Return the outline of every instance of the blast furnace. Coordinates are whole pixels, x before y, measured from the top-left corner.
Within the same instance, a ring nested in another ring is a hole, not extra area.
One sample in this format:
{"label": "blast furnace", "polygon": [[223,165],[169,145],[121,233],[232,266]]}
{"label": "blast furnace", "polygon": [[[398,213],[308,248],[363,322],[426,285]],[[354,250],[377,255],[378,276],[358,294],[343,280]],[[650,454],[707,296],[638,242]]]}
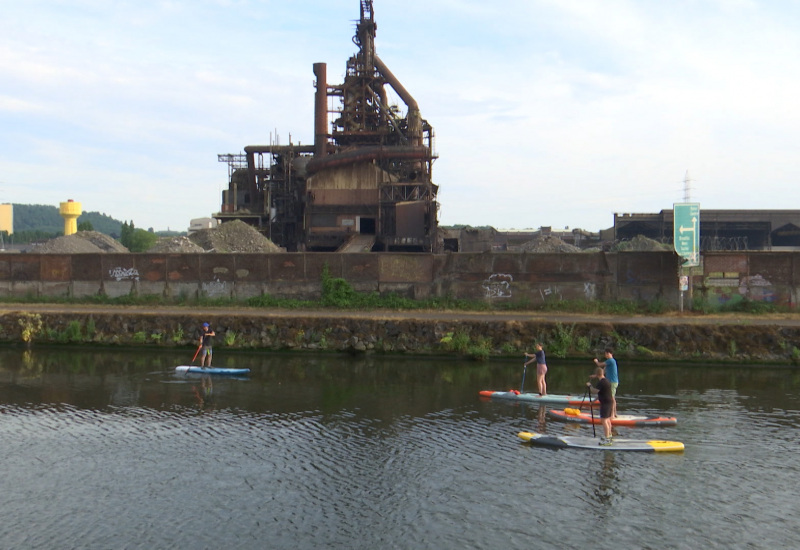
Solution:
{"label": "blast furnace", "polygon": [[[255,226],[276,244],[290,251],[388,251],[439,252],[437,188],[432,181],[432,166],[435,159],[433,129],[421,115],[417,102],[375,52],[376,25],[372,0],[360,0],[360,15],[354,39],[359,51],[348,60],[343,85],[328,85],[325,63],[315,63],[314,146],[272,144],[245,146],[243,154],[218,155],[219,161],[228,163],[229,186],[223,192],[221,210],[213,216],[221,223],[238,219]],[[388,85],[405,105],[405,113],[387,100]]]}

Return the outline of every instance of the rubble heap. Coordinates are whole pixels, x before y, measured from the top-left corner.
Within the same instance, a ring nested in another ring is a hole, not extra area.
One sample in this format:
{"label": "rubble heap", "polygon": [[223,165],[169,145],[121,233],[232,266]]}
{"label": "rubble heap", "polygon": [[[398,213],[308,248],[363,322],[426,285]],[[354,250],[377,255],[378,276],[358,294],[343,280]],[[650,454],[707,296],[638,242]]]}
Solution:
{"label": "rubble heap", "polygon": [[551,235],[541,235],[519,246],[519,251],[530,252],[545,253],[582,252],[580,248],[570,244],[555,236]]}
{"label": "rubble heap", "polygon": [[163,237],[158,239],[154,246],[147,250],[148,253],[202,253],[206,251],[200,246],[191,241],[187,236],[174,236],[172,237]]}
{"label": "rubble heap", "polygon": [[638,235],[629,240],[617,242],[611,249],[613,251],[653,251],[672,250],[672,246],[667,244],[663,244],[655,240],[642,235]]}
{"label": "rubble heap", "polygon": [[71,235],[57,237],[40,244],[35,245],[26,251],[33,253],[62,254],[99,253],[129,253],[128,249],[111,237],[102,233],[94,231],[80,231]]}
{"label": "rubble heap", "polygon": [[191,234],[188,238],[207,252],[228,253],[271,253],[284,252],[285,250],[279,247],[251,226],[239,219],[221,224],[215,228],[203,229]]}

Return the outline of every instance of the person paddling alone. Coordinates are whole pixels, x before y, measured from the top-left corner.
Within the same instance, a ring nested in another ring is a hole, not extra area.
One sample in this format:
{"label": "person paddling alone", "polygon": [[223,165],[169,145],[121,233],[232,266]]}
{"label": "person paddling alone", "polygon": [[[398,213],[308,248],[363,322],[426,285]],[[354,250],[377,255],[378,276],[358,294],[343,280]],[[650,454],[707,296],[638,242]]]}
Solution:
{"label": "person paddling alone", "polygon": [[202,326],[202,329],[199,340],[199,344],[201,347],[201,367],[210,367],[212,359],[212,351],[213,337],[215,336],[215,332],[210,327],[209,323],[205,322]]}
{"label": "person paddling alone", "polygon": [[[612,426],[611,421],[613,409],[615,408],[615,400],[612,394],[611,384],[605,376],[604,368],[601,366],[597,366],[594,374],[590,376],[590,381],[586,383],[587,388],[589,392],[596,391],[598,399],[600,403],[600,416],[604,434],[598,445],[607,446],[612,444]],[[593,388],[591,379],[595,379],[596,381]]]}
{"label": "person paddling alone", "polygon": [[533,354],[525,353],[525,357],[531,358],[523,365],[527,365],[535,360],[537,365],[537,384],[539,395],[543,396],[547,395],[546,380],[547,367],[546,362],[545,353],[541,344],[537,343],[535,347],[537,351]]}

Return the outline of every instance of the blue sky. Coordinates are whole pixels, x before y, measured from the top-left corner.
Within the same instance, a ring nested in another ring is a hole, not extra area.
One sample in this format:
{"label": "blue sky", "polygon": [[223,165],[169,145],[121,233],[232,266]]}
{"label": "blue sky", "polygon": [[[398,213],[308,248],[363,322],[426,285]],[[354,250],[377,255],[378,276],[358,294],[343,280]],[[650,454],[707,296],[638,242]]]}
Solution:
{"label": "blue sky", "polygon": [[[501,228],[578,227],[594,231],[612,226],[614,213],[656,212],[684,199],[684,175],[690,176],[690,199],[705,209],[800,209],[800,108],[800,4],[791,1],[705,0],[512,0],[500,3],[475,0],[374,0],[377,53],[417,101],[436,134],[434,181],[440,188],[440,223]],[[217,153],[239,153],[248,144],[313,142],[313,62],[326,62],[329,84],[342,83],[346,60],[357,50],[351,40],[359,10],[359,0],[174,0],[168,1],[6,0],[0,13],[0,202],[58,205],[69,198],[82,202],[85,211],[99,211],[144,228],[185,230],[191,219],[218,211],[228,172]]]}

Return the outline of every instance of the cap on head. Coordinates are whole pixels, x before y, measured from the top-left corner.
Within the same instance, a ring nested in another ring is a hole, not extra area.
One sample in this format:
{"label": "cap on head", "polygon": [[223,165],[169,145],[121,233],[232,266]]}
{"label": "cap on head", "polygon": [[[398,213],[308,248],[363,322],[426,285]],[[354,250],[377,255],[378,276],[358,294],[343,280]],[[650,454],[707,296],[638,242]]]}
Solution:
{"label": "cap on head", "polygon": [[202,326],[206,328],[208,328],[210,326],[209,323],[205,322]]}

